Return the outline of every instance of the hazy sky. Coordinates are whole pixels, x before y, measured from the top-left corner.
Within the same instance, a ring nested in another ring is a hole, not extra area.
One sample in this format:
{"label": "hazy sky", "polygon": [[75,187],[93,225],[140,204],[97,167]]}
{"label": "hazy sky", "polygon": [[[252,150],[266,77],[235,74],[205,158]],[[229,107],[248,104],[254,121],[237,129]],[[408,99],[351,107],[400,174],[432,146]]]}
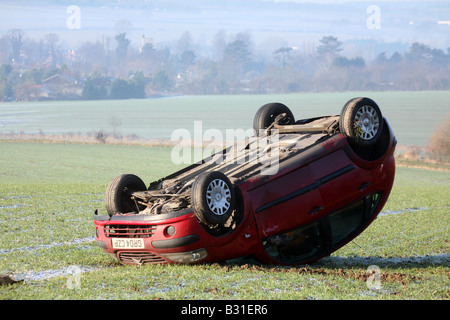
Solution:
{"label": "hazy sky", "polygon": [[[308,42],[315,42],[325,35],[333,35],[343,40],[352,39],[373,39],[377,41],[409,43],[419,41],[433,47],[446,48],[450,46],[450,26],[436,24],[440,20],[450,21],[450,0],[442,1],[380,0],[266,0],[240,1],[255,4],[252,9],[234,10],[232,6],[221,7],[220,1],[214,1],[203,8],[183,11],[177,10],[145,9],[141,10],[126,6],[116,7],[83,5],[90,1],[80,1],[80,27],[73,29],[66,26],[71,15],[67,10],[69,1],[63,1],[66,5],[43,5],[36,2],[8,1],[0,0],[0,36],[11,29],[18,28],[24,31],[27,38],[42,39],[45,34],[58,33],[60,43],[68,43],[75,46],[84,41],[102,41],[106,37],[113,38],[119,31],[119,27],[126,20],[130,26],[126,31],[134,46],[139,46],[143,35],[153,38],[156,43],[165,43],[179,38],[185,31],[189,31],[197,44],[210,43],[219,30],[224,30],[230,35],[242,32],[248,32],[256,43],[263,43],[268,46],[275,41],[277,46],[282,42],[292,46],[301,46]],[[285,6],[257,6],[258,1],[274,2],[314,3],[319,4],[329,3],[335,6],[324,5],[318,9],[313,6],[298,6],[298,8]],[[367,22],[374,10],[367,11],[370,5],[379,6],[380,11],[379,28],[367,28]],[[209,0],[202,0],[206,5]]]}
{"label": "hazy sky", "polygon": [[[359,2],[363,3],[365,2],[369,2],[373,3],[381,1],[369,0],[261,0],[261,1],[282,2],[306,3],[340,3]],[[413,1],[420,2],[424,0],[392,0],[388,1],[385,0],[380,2],[415,2]]]}

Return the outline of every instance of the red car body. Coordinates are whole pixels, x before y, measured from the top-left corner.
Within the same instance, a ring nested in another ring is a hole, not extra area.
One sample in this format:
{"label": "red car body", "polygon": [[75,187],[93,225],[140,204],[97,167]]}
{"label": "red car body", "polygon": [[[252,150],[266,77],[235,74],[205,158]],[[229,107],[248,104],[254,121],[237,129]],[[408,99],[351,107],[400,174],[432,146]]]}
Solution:
{"label": "red car body", "polygon": [[[201,263],[221,261],[246,256],[252,256],[263,263],[294,264],[309,263],[332,253],[359,235],[377,216],[388,199],[394,181],[395,169],[394,153],[396,140],[388,121],[383,118],[383,128],[380,140],[369,152],[367,148],[357,149],[339,129],[331,132],[313,132],[287,133],[280,137],[280,152],[287,152],[286,147],[291,149],[288,156],[281,154],[277,174],[267,175],[251,172],[246,163],[232,167],[203,163],[195,164],[158,181],[173,181],[180,177],[195,176],[200,172],[214,170],[223,171],[231,181],[236,192],[236,217],[233,226],[221,232],[212,231],[202,223],[189,201],[184,207],[171,212],[155,214],[129,213],[116,213],[94,216],[96,240],[102,249],[116,259],[126,264],[167,263]],[[294,124],[308,126],[321,121],[339,121],[339,116],[312,119],[300,121]],[[154,188],[153,182],[147,190]]]}

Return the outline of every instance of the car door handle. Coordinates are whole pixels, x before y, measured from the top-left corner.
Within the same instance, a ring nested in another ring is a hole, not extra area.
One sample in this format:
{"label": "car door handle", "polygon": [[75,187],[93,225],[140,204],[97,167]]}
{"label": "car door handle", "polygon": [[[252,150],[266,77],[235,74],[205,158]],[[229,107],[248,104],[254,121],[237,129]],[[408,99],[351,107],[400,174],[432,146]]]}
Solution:
{"label": "car door handle", "polygon": [[359,186],[358,190],[362,192],[363,191],[370,186],[371,183],[369,182],[365,182],[363,183]]}
{"label": "car door handle", "polygon": [[322,210],[324,208],[321,206],[316,206],[312,208],[308,213],[312,215],[316,214]]}

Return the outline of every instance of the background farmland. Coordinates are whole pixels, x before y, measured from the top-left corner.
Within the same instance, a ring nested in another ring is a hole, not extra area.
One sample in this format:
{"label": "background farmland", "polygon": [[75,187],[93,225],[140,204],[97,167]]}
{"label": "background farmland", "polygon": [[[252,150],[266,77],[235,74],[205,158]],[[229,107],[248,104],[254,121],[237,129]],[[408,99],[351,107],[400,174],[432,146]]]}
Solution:
{"label": "background farmland", "polygon": [[[256,109],[266,102],[279,101],[291,107],[297,118],[339,113],[345,101],[362,93],[330,93],[257,96],[196,96],[149,100],[20,103],[0,105],[0,173],[0,274],[10,274],[22,281],[11,286],[0,286],[0,299],[303,299],[450,299],[449,264],[449,209],[450,173],[445,165],[435,165],[433,170],[423,168],[423,163],[399,163],[394,187],[390,198],[380,217],[359,237],[333,255],[308,266],[285,267],[263,266],[244,260],[232,263],[191,266],[126,266],[116,263],[94,243],[92,214],[96,208],[105,213],[103,198],[107,182],[120,173],[136,173],[148,183],[181,168],[170,161],[170,147],[119,144],[59,142],[51,143],[51,135],[82,135],[102,130],[125,138],[133,134],[148,139],[170,139],[171,131],[177,128],[192,130],[194,120],[203,121],[204,129],[215,126],[219,129],[250,128]],[[448,113],[449,92],[388,92],[371,94],[391,123],[401,145],[426,145],[434,129]],[[368,269],[371,265],[378,267],[380,278],[379,287],[369,286],[373,278]],[[28,132],[43,138],[40,143],[21,140]]]}
{"label": "background farmland", "polygon": [[449,112],[450,91],[422,91],[418,92],[357,92],[260,95],[183,96],[158,99],[84,101],[65,101],[6,103],[0,105],[0,133],[7,134],[13,133],[18,134],[22,133],[60,135],[65,133],[68,139],[72,135],[102,132],[128,138],[135,136],[153,140],[158,139],[169,140],[174,129],[183,128],[193,132],[194,121],[202,121],[202,126],[204,131],[210,128],[216,128],[224,132],[228,129],[252,129],[253,118],[258,108],[267,102],[280,102],[286,104],[293,112],[297,119],[327,115],[339,114],[341,109],[348,100],[360,96],[368,96],[376,101],[394,128],[400,145],[428,145],[432,133]]}

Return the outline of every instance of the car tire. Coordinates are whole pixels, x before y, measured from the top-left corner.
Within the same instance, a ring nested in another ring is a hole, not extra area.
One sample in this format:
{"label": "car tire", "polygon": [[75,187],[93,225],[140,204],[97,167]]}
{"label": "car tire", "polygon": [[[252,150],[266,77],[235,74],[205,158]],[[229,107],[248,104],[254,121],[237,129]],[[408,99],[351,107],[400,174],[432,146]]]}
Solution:
{"label": "car tire", "polygon": [[137,205],[135,201],[131,197],[131,193],[139,191],[144,191],[147,189],[145,184],[140,178],[135,175],[131,174],[124,174],[114,178],[109,184],[106,190],[105,201],[107,213],[111,216],[117,213],[121,213],[138,212],[142,210],[143,206]]}
{"label": "car tire", "polygon": [[279,103],[268,103],[259,108],[255,115],[253,123],[253,127],[255,131],[256,135],[260,135],[264,129],[268,128],[274,121],[277,116],[283,113],[286,113],[286,117],[279,123],[285,125],[290,125],[295,123],[294,115],[291,111],[286,105]]}
{"label": "car tire", "polygon": [[191,199],[193,208],[198,220],[211,228],[216,227],[223,227],[231,216],[235,208],[235,193],[233,185],[226,175],[218,171],[213,171],[211,172],[205,172],[199,175],[194,181],[191,191]]}
{"label": "car tire", "polygon": [[368,98],[354,98],[346,103],[341,112],[339,120],[339,125],[341,133],[354,145],[363,147],[372,145],[377,142],[382,133],[384,121],[379,107],[374,101]]}

